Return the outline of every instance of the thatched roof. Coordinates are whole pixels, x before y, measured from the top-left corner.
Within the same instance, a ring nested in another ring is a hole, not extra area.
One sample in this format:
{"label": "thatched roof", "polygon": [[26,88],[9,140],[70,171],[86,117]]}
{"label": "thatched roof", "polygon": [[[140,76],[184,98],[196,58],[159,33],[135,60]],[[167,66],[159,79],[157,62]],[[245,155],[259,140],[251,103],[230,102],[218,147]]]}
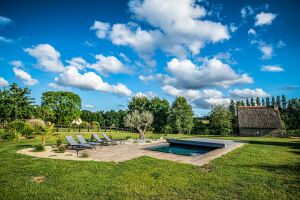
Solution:
{"label": "thatched roof", "polygon": [[255,106],[239,106],[238,109],[238,122],[239,128],[251,128],[272,129],[276,129],[281,128],[281,122],[279,112],[276,108],[276,111],[273,107]]}

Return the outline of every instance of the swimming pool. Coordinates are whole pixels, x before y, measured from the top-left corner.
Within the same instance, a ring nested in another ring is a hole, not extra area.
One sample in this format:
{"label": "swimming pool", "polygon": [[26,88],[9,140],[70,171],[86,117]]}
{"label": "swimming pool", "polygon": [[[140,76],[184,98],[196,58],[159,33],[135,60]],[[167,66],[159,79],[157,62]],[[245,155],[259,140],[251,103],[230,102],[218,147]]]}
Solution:
{"label": "swimming pool", "polygon": [[188,156],[196,156],[202,154],[204,154],[213,150],[217,148],[210,147],[206,147],[187,145],[183,145],[171,144],[169,145],[159,146],[147,148],[150,150],[157,151],[161,152],[174,154]]}

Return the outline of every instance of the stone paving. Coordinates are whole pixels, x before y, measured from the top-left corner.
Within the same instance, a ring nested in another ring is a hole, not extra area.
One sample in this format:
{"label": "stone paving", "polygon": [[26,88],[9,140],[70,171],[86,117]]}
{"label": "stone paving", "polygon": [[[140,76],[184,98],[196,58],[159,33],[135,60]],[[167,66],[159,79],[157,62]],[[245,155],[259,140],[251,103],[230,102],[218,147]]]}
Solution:
{"label": "stone paving", "polygon": [[17,151],[20,153],[36,157],[43,158],[59,159],[76,160],[88,160],[108,162],[121,162],[129,160],[143,156],[147,156],[159,159],[167,160],[200,166],[206,164],[212,160],[224,155],[231,151],[240,147],[244,145],[244,143],[239,143],[235,142],[231,145],[227,147],[213,150],[205,154],[194,156],[186,156],[160,152],[153,151],[146,148],[157,146],[168,145],[168,143],[164,142],[157,142],[157,143],[138,145],[140,144],[128,143],[124,145],[105,146],[101,148],[99,147],[95,150],[88,150],[89,154],[89,158],[83,158],[77,157],[75,151],[69,150],[62,154],[53,152],[52,147],[47,147],[45,152],[33,152],[31,148],[24,149]]}

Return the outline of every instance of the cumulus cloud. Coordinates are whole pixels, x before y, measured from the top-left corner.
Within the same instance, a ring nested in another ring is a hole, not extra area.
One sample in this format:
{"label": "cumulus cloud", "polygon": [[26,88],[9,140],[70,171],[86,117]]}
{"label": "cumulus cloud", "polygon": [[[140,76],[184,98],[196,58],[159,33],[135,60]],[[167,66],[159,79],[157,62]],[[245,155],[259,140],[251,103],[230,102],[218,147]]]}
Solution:
{"label": "cumulus cloud", "polygon": [[82,107],[87,108],[94,108],[94,105],[88,104],[86,104]]}
{"label": "cumulus cloud", "polygon": [[37,67],[45,71],[54,72],[62,72],[64,69],[64,67],[60,59],[60,53],[53,47],[49,44],[40,44],[36,46],[35,46],[32,48],[27,48],[23,50],[28,53],[30,55],[36,58],[37,62]]}
{"label": "cumulus cloud", "polygon": [[277,16],[277,14],[269,13],[262,12],[258,14],[255,17],[255,26],[257,26],[270,25]]}
{"label": "cumulus cloud", "polygon": [[152,91],[147,91],[149,92],[137,92],[135,95],[135,96],[140,97],[142,97],[153,98],[157,96],[157,94]]}
{"label": "cumulus cloud", "polygon": [[250,6],[246,6],[242,8],[241,11],[241,16],[242,18],[246,18],[246,17],[251,15],[254,14],[254,9]]}
{"label": "cumulus cloud", "polygon": [[64,91],[68,91],[69,89],[70,88],[60,85],[59,85],[56,83],[52,83],[54,82],[50,83],[49,82],[48,86],[54,89]]}
{"label": "cumulus cloud", "polygon": [[10,62],[11,65],[17,68],[22,67],[24,67],[24,64],[19,60],[14,60]]}
{"label": "cumulus cloud", "polygon": [[200,66],[196,65],[189,60],[179,60],[175,58],[169,62],[167,66],[167,70],[173,75],[176,80],[169,80],[172,84],[179,88],[189,89],[193,89],[206,87],[213,86],[218,86],[226,88],[230,87],[232,85],[236,85],[248,83],[252,83],[253,79],[246,74],[238,74],[228,65],[223,63],[219,60],[215,58],[209,60],[205,62]]}
{"label": "cumulus cloud", "polygon": [[8,81],[1,77],[0,78],[0,85],[1,87],[6,86],[10,85],[9,84]]}
{"label": "cumulus cloud", "polygon": [[55,78],[55,83],[56,83],[63,86],[70,86],[78,88],[84,90],[93,90],[112,93],[122,96],[130,96],[132,92],[123,84],[119,83],[115,85],[111,85],[108,83],[103,81],[102,78],[93,72],[89,72],[81,74],[76,67],[68,67],[63,73],[59,74],[59,76]]}
{"label": "cumulus cloud", "polygon": [[262,59],[268,59],[272,58],[273,54],[273,47],[270,45],[264,45],[258,48],[260,49],[260,50],[263,54]]}
{"label": "cumulus cloud", "polygon": [[127,68],[122,62],[115,57],[113,56],[105,56],[101,54],[95,56],[95,57],[97,60],[97,62],[89,66],[104,75],[106,76],[111,73],[113,74],[122,73],[128,73],[129,70]]}
{"label": "cumulus cloud", "polygon": [[[207,13],[204,7],[197,5],[195,0],[183,0],[179,1],[167,0],[146,0],[142,1],[138,0],[133,0],[129,2],[129,7],[135,18],[141,21],[146,22],[153,28],[150,30],[144,30],[138,25],[134,23],[122,24],[113,24],[107,33],[108,37],[107,38],[111,40],[113,44],[132,47],[148,65],[153,66],[157,63],[153,61],[152,57],[156,49],[160,49],[168,54],[176,56],[180,58],[185,58],[188,52],[195,55],[200,53],[200,49],[204,47],[206,43],[214,43],[229,39],[228,27],[223,25],[220,23],[202,19]],[[230,29],[235,32],[236,28],[233,23]],[[176,14],[170,14],[170,12],[176,12]],[[98,38],[104,38],[102,33],[102,35]]]}
{"label": "cumulus cloud", "polygon": [[93,25],[90,29],[92,30],[96,30],[96,34],[98,38],[105,38],[110,28],[110,25],[107,23],[106,23],[99,21],[95,21]]}
{"label": "cumulus cloud", "polygon": [[269,94],[262,89],[261,88],[257,88],[253,90],[251,89],[245,88],[247,89],[239,89],[229,90],[229,94],[231,98],[236,99],[244,99],[254,97],[252,98],[259,97],[265,97],[270,96]]}
{"label": "cumulus cloud", "polygon": [[256,31],[252,28],[251,27],[248,31],[248,34],[251,35],[256,35]]}
{"label": "cumulus cloud", "polygon": [[65,61],[71,66],[75,67],[80,70],[86,69],[85,68],[90,66],[90,65],[86,60],[81,57],[75,57],[70,60]]}
{"label": "cumulus cloud", "polygon": [[224,97],[223,93],[217,90],[213,89],[205,89],[201,91],[197,90],[190,90],[178,89],[172,86],[168,85],[162,87],[163,91],[168,94],[174,96],[184,96],[191,103],[196,107],[205,109],[209,109],[211,106],[216,105],[228,105],[231,99]]}
{"label": "cumulus cloud", "polygon": [[31,75],[24,71],[18,68],[14,67],[13,70],[17,78],[21,80],[24,84],[28,86],[32,86],[38,83],[38,80],[37,79],[33,79],[31,76]]}
{"label": "cumulus cloud", "polygon": [[284,71],[283,67],[282,67],[278,65],[268,65],[266,66],[262,66],[261,69],[262,71],[271,72],[284,72]]}

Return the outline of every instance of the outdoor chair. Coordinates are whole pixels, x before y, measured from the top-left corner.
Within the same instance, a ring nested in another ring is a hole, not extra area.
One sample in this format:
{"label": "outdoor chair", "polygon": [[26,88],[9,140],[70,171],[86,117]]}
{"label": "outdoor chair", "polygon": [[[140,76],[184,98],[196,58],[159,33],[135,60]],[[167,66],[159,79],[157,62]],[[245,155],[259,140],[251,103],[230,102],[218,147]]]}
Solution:
{"label": "outdoor chair", "polygon": [[106,141],[116,145],[118,141],[121,145],[126,143],[125,142],[124,140],[113,140],[110,138],[104,133],[102,133],[103,137],[107,140]]}
{"label": "outdoor chair", "polygon": [[100,146],[102,148],[101,146],[104,144],[100,142],[90,142],[86,141],[86,139],[81,135],[76,135],[76,136],[78,140],[81,144],[87,144],[93,146]]}

